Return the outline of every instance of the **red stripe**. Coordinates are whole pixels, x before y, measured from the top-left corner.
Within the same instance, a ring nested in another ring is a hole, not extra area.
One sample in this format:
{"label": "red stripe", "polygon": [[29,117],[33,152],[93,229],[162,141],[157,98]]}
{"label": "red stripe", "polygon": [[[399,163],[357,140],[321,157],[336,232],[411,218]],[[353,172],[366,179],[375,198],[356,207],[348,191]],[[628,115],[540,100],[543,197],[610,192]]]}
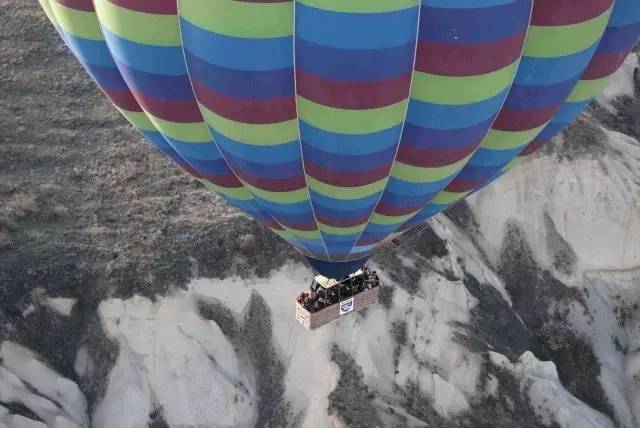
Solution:
{"label": "red stripe", "polygon": [[524,157],[529,155],[533,153],[539,149],[550,140],[539,139],[535,139],[534,141],[527,145],[525,149],[519,154],[519,157]]}
{"label": "red stripe", "polygon": [[124,8],[141,12],[157,14],[177,15],[177,0],[108,0],[112,3]]}
{"label": "red stripe", "polygon": [[142,93],[136,90],[131,90],[134,96],[142,107],[157,117],[169,121],[181,123],[203,122],[203,119],[195,99],[175,101],[160,100],[146,96]]}
{"label": "red stripe", "polygon": [[481,144],[482,138],[465,146],[452,150],[442,149],[438,150],[434,149],[422,149],[405,144],[401,144],[397,156],[397,160],[409,165],[420,167],[437,167],[450,165],[462,159],[473,152]]}
{"label": "red stripe", "polygon": [[583,22],[594,18],[602,14],[613,4],[613,0],[535,0],[532,14],[531,25],[544,26],[561,26]]}
{"label": "red stripe", "polygon": [[175,158],[174,159],[175,163],[184,171],[189,174],[197,178],[202,178],[202,176],[190,165],[186,163],[181,159],[179,160]]}
{"label": "red stripe", "polygon": [[545,108],[534,110],[520,110],[503,108],[493,126],[493,129],[505,131],[520,131],[529,130],[545,124],[552,118],[560,106],[560,104]]}
{"label": "red stripe", "polygon": [[301,174],[293,177],[278,179],[271,179],[256,177],[242,170],[230,162],[232,165],[233,172],[244,181],[262,190],[278,192],[291,191],[297,190],[306,187],[306,181],[304,175]]}
{"label": "red stripe", "polygon": [[[340,219],[330,218],[326,216],[319,212],[315,213],[317,221],[326,225],[336,227],[352,227],[364,224],[368,221],[370,217],[370,213],[365,213],[360,217],[353,219]],[[339,210],[339,207],[336,208]]]}
{"label": "red stripe", "polygon": [[296,230],[307,231],[313,231],[317,230],[317,225],[315,221],[311,222],[295,222],[289,221],[284,218],[277,218],[277,221],[281,224],[285,226]]}
{"label": "red stripe", "polygon": [[376,213],[388,216],[400,216],[410,214],[416,212],[426,205],[426,201],[422,203],[410,206],[401,206],[389,204],[382,202],[379,203],[376,209]]}
{"label": "red stripe", "polygon": [[307,72],[298,68],[296,72],[297,91],[303,97],[322,105],[345,109],[370,109],[394,104],[408,97],[411,77],[410,73],[383,80],[366,82],[346,81],[337,81],[324,78]]}
{"label": "red stripe", "polygon": [[100,88],[103,92],[110,100],[114,105],[124,110],[138,112],[143,111],[137,101],[129,90],[127,89],[119,91],[102,87]]}
{"label": "red stripe", "polygon": [[54,0],[58,3],[69,8],[82,11],[93,12],[94,8],[92,0]]}
{"label": "red stripe", "polygon": [[471,76],[485,74],[503,68],[517,60],[521,55],[526,34],[526,30],[510,37],[482,44],[471,44],[463,45],[436,43],[421,41],[418,44],[415,69],[427,73],[445,76]]}
{"label": "red stripe", "polygon": [[449,192],[460,193],[473,190],[485,183],[477,180],[465,180],[456,178],[446,187],[445,191]]}
{"label": "red stripe", "polygon": [[201,172],[198,174],[203,178],[219,186],[229,188],[237,188],[242,187],[242,184],[235,175],[231,173],[222,175],[218,174],[205,174]]}
{"label": "red stripe", "polygon": [[584,72],[581,78],[583,80],[592,80],[607,77],[615,72],[623,63],[629,51],[626,50],[622,52],[607,54],[599,54],[593,57],[587,68]]}
{"label": "red stripe", "polygon": [[225,95],[214,91],[204,84],[195,79],[192,79],[194,90],[199,101],[212,111],[226,118],[243,123],[260,124],[265,124],[278,123],[297,118],[296,110],[295,99],[293,96],[266,99],[246,99]]}
{"label": "red stripe", "polygon": [[338,172],[325,169],[321,167],[309,160],[305,160],[305,171],[311,176],[327,184],[344,187],[354,187],[366,185],[373,183],[387,176],[391,168],[390,164],[381,166],[375,169],[365,172]]}

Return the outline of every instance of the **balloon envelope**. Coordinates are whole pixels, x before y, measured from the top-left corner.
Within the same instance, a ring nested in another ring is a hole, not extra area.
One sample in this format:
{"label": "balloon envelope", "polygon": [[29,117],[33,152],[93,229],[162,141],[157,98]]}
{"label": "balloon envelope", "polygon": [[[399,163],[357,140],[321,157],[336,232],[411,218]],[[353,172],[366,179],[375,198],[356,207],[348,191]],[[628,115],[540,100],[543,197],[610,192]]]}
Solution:
{"label": "balloon envelope", "polygon": [[156,147],[210,188],[290,242],[326,277],[341,277],[361,267],[376,248],[496,179],[563,129],[591,100],[620,65],[640,36],[640,4],[635,0],[358,0],[239,1],[221,0],[39,0],[60,35],[110,100]]}

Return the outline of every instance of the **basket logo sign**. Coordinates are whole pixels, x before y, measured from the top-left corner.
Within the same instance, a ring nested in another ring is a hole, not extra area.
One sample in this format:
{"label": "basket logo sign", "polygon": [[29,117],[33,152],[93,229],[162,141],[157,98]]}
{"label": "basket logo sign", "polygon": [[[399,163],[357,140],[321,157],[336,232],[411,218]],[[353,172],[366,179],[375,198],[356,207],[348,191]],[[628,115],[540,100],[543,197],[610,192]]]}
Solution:
{"label": "basket logo sign", "polygon": [[352,297],[348,299],[341,302],[340,303],[340,315],[343,315],[352,311],[354,307],[354,298]]}

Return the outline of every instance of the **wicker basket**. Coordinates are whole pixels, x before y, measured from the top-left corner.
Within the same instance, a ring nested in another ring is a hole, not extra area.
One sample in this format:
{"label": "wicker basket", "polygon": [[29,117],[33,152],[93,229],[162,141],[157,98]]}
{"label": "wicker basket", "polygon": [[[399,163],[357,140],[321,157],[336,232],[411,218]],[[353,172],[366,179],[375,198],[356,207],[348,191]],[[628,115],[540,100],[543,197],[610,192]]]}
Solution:
{"label": "wicker basket", "polygon": [[375,287],[371,289],[366,289],[352,297],[341,301],[335,304],[313,313],[306,310],[301,304],[296,301],[296,318],[306,329],[314,329],[319,327],[338,318],[343,315],[360,310],[371,305],[378,303],[378,297],[379,287]]}

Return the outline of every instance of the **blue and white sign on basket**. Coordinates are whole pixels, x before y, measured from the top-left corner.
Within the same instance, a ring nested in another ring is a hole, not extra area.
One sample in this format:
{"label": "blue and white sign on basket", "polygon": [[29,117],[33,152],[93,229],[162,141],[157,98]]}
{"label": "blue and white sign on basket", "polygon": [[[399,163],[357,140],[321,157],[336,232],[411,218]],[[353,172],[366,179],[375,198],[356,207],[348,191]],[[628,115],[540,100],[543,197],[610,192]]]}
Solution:
{"label": "blue and white sign on basket", "polygon": [[348,299],[340,302],[340,315],[343,315],[352,311],[354,307],[354,298],[352,297]]}

